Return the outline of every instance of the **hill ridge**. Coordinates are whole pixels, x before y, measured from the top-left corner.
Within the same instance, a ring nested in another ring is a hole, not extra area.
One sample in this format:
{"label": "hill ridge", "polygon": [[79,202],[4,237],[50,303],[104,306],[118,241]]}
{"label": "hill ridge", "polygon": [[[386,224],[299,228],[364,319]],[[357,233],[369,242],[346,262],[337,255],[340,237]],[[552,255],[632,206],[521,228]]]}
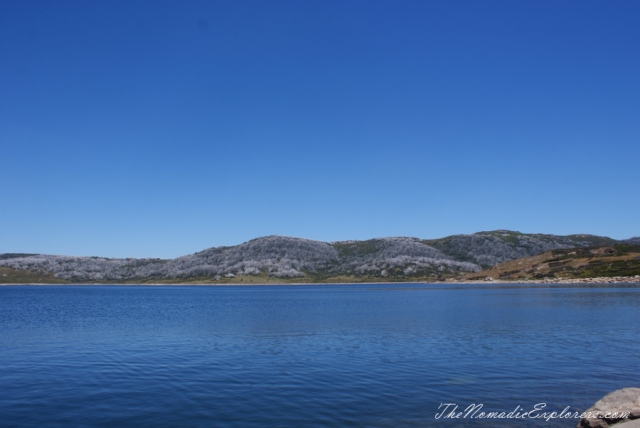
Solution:
{"label": "hill ridge", "polygon": [[348,279],[357,280],[431,280],[480,271],[505,262],[557,249],[611,245],[621,242],[607,237],[584,234],[562,236],[546,234],[530,234],[502,229],[500,230],[454,235],[436,239],[425,239],[414,237],[393,237],[327,242],[297,237],[274,235],[255,238],[234,246],[212,247],[173,259],[133,258],[115,258],[34,254],[0,254],[0,267],[37,275],[51,276],[60,280],[72,282],[183,281],[224,281],[229,278],[304,279],[313,282]]}

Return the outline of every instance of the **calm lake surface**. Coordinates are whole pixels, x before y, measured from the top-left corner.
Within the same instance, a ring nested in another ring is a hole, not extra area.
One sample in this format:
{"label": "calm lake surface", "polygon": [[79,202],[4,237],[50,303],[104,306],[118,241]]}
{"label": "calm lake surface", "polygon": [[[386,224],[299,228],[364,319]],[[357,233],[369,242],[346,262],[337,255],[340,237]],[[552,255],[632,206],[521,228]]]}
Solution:
{"label": "calm lake surface", "polygon": [[605,394],[621,387],[640,386],[640,287],[591,287],[390,285],[328,285],[320,286],[192,287],[64,286],[58,287],[0,286],[0,426],[41,427],[46,426],[261,427],[328,427],[515,426],[574,427],[579,420],[491,420],[435,418],[441,403],[457,403],[460,411],[472,403],[482,403],[487,411],[532,410],[537,403],[546,403],[546,411],[584,410]]}

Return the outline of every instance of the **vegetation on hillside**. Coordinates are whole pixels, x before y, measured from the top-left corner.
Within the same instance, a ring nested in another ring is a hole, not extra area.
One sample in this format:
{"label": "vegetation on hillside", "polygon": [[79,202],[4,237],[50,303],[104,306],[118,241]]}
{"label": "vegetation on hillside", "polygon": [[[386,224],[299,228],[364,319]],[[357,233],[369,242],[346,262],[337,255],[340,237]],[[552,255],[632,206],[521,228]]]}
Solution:
{"label": "vegetation on hillside", "polygon": [[640,245],[623,243],[602,247],[576,248],[552,250],[535,256],[514,260],[498,265],[486,270],[461,277],[470,280],[479,280],[490,278],[497,280],[520,280],[524,279],[573,278],[620,277],[628,277],[640,275]]}
{"label": "vegetation on hillside", "polygon": [[[408,237],[382,238],[363,241],[343,241],[331,243],[291,237],[271,236],[255,239],[236,246],[211,248],[189,255],[170,260],[158,259],[113,259],[109,258],[22,254],[0,254],[0,267],[23,273],[25,282],[40,282],[44,277],[52,281],[110,283],[185,283],[189,282],[208,283],[291,282],[429,281],[478,272],[505,262],[554,250],[592,247],[596,245],[620,245],[610,238],[586,235],[557,236],[500,230],[466,235],[456,235],[434,240],[425,240]],[[0,277],[0,282],[9,283],[8,275]],[[603,270],[594,264],[589,272]]]}

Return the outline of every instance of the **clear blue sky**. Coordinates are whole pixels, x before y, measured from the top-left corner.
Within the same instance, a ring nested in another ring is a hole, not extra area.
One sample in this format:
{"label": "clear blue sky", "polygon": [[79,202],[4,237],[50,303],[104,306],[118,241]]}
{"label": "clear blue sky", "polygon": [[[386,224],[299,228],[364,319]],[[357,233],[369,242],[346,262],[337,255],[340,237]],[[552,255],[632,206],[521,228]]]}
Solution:
{"label": "clear blue sky", "polygon": [[372,1],[129,1],[5,1],[0,2],[0,251],[120,257],[173,257],[220,245],[234,245],[259,236],[277,234],[329,241],[391,236],[438,237],[500,228],[554,234],[588,233],[623,238],[640,235],[640,1]]}

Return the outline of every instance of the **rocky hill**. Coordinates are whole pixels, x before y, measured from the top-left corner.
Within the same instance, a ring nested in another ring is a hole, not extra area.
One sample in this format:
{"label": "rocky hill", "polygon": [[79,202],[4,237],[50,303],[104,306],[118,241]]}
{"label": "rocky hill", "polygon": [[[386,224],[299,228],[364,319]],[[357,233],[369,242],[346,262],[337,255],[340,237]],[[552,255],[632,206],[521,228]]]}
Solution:
{"label": "rocky hill", "polygon": [[640,274],[640,245],[623,243],[600,247],[561,249],[546,251],[541,254],[506,262],[482,271],[461,276],[458,280],[489,280],[506,281],[558,279],[633,277]]}
{"label": "rocky hill", "polygon": [[588,247],[617,244],[614,239],[589,235],[559,236],[499,230],[465,235],[457,235],[431,240],[407,237],[384,238],[359,241],[324,242],[298,238],[271,236],[255,239],[236,246],[211,248],[189,255],[170,260],[158,259],[121,259],[23,254],[0,254],[0,282],[20,282],[14,278],[36,278],[72,282],[239,282],[245,280],[259,282],[289,281],[306,282],[383,281],[431,280],[480,271],[506,261],[539,254],[549,250],[579,247]]}
{"label": "rocky hill", "polygon": [[526,234],[505,230],[496,230],[498,231],[483,232],[467,235],[455,235],[436,240],[429,240],[424,242],[459,260],[469,261],[485,268],[493,266],[507,261],[538,254],[554,249],[610,245],[618,242],[610,238],[591,235],[574,235],[562,236],[543,234]]}

